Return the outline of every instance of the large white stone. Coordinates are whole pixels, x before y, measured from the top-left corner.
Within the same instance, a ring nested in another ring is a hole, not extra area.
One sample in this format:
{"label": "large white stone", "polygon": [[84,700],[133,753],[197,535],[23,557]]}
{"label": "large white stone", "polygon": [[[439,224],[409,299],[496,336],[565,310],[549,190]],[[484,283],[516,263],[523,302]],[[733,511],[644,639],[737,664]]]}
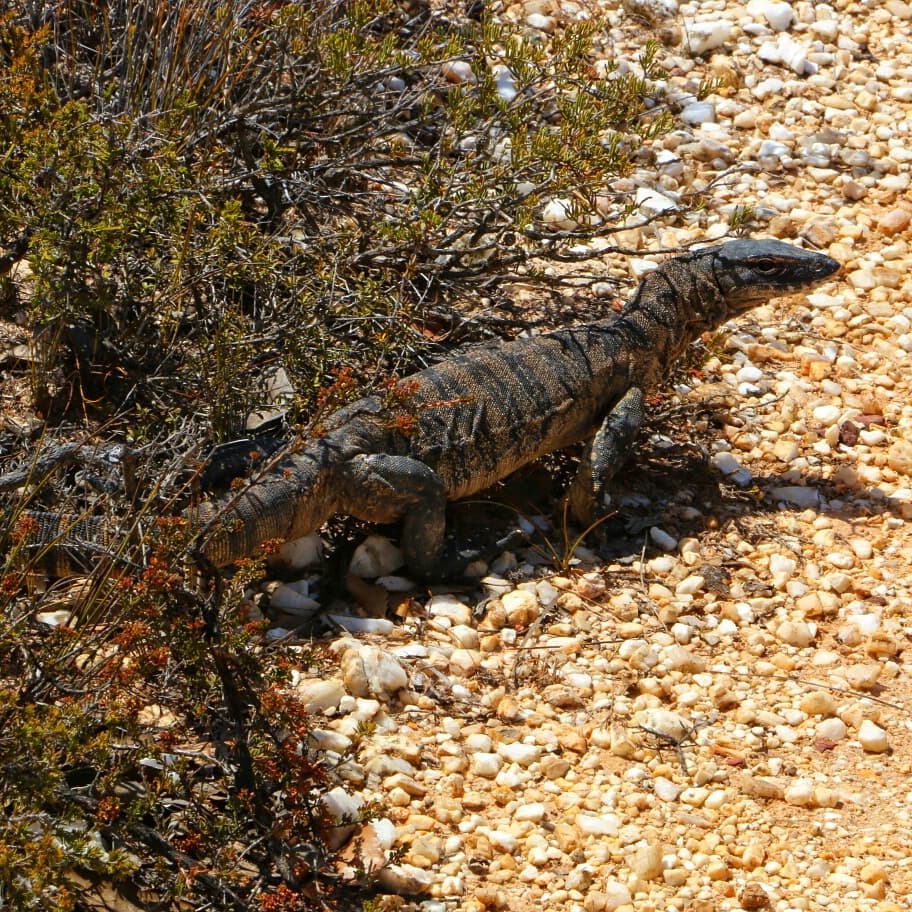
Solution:
{"label": "large white stone", "polygon": [[576,818],[576,824],[582,833],[589,835],[604,836],[616,836],[620,828],[620,821],[617,815],[612,813],[607,813],[597,816],[586,814],[579,814]]}
{"label": "large white stone", "polygon": [[811,75],[818,72],[819,68],[817,64],[808,60],[808,50],[788,35],[782,32],[776,42],[768,41],[763,43],[757,52],[759,58],[769,63],[780,64],[789,68],[798,75]]}
{"label": "large white stone", "polygon": [[495,81],[497,94],[505,101],[509,103],[514,100],[518,93],[514,75],[507,65],[497,64],[492,69],[492,73]]}
{"label": "large white stone", "polygon": [[714,105],[708,101],[696,101],[684,107],[679,116],[684,123],[691,125],[698,125],[706,123],[714,123],[716,119],[716,113]]}
{"label": "large white stone", "polygon": [[603,895],[605,904],[603,908],[608,912],[624,907],[630,906],[632,902],[632,898],[630,890],[625,884],[619,881],[610,880],[605,883],[600,891]]}
{"label": "large white stone", "polygon": [[670,710],[654,707],[638,711],[634,716],[634,721],[645,730],[668,739],[672,742],[679,742],[685,739],[690,733],[692,729],[690,723],[682,716]]}
{"label": "large white stone", "polygon": [[350,794],[340,785],[322,794],[320,800],[326,811],[337,825],[333,827],[327,839],[330,848],[336,849],[345,844],[355,829],[355,821],[364,802],[360,797]]}
{"label": "large white stone", "polygon": [[735,456],[730,451],[721,451],[713,454],[711,461],[714,467],[730,478],[736,484],[741,487],[745,487],[750,484],[753,477],[750,470],[740,464]]}
{"label": "large white stone", "polygon": [[346,615],[328,614],[327,617],[347,632],[359,635],[373,634],[382,635],[387,635],[391,633],[395,626],[392,621],[384,618],[366,618]]}
{"label": "large white stone", "polygon": [[788,503],[802,509],[815,509],[820,507],[822,499],[819,493],[815,488],[796,485],[786,485],[772,488],[769,492],[775,501]]}
{"label": "large white stone", "polygon": [[449,621],[452,626],[466,626],[471,624],[472,618],[472,611],[467,605],[452,595],[447,594],[433,595],[426,604],[426,609],[428,616],[436,618],[443,618]]}
{"label": "large white stone", "polygon": [[541,214],[542,221],[553,228],[560,230],[572,230],[578,227],[578,221],[572,216],[573,206],[572,200],[567,199],[555,198],[550,200],[545,204]]}
{"label": "large white stone", "polygon": [[491,752],[478,752],[473,754],[471,759],[472,767],[472,774],[481,778],[488,779],[494,779],[503,767],[504,763],[503,759],[499,754]]}

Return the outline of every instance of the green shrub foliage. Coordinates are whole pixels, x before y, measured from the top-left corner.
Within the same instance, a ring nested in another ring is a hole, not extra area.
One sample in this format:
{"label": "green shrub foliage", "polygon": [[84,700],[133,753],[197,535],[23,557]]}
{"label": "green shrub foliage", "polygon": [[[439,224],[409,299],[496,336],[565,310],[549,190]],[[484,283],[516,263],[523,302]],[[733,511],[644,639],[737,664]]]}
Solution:
{"label": "green shrub foliage", "polygon": [[[358,365],[363,381],[411,367],[439,312],[528,269],[530,257],[561,251],[570,238],[542,230],[536,219],[544,202],[558,195],[586,214],[612,178],[627,170],[642,138],[666,127],[665,115],[648,111],[650,83],[634,73],[593,79],[592,67],[602,25],[595,20],[569,25],[546,44],[539,34],[466,19],[458,5],[433,14],[425,4],[370,0],[225,4],[206,0],[166,5],[134,0],[87,4],[69,1],[50,8],[35,2],[26,14],[9,11],[0,23],[0,135],[5,160],[0,175],[0,237],[9,249],[26,244],[29,281],[19,285],[39,354],[33,384],[46,410],[74,405],[110,411],[141,404],[174,419],[215,401],[211,417],[217,437],[238,431],[253,376],[267,360],[281,358],[305,409],[339,363]],[[655,48],[647,47],[642,64],[647,77],[655,76]]]}

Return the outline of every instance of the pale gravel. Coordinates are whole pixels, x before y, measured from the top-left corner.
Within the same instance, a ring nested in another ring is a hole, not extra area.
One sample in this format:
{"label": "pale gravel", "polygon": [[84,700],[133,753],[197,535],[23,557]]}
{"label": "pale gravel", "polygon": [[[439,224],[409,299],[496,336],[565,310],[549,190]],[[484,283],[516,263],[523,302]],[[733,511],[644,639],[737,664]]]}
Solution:
{"label": "pale gravel", "polygon": [[[659,170],[637,172],[621,189],[646,188],[671,201],[685,188],[707,187],[706,207],[686,220],[627,231],[621,242],[640,251],[722,236],[734,206],[753,206],[763,221],[753,234],[808,238],[845,264],[844,274],[810,296],[762,306],[729,328],[724,351],[703,368],[734,402],[722,427],[711,433],[716,465],[767,491],[779,507],[757,512],[746,497],[738,521],[677,538],[675,504],[654,530],[644,564],[608,565],[518,586],[490,579],[490,599],[479,611],[462,596],[437,596],[386,636],[336,641],[339,670],[331,681],[294,681],[315,715],[315,745],[336,753],[349,794],[385,805],[384,844],[403,853],[381,882],[409,908],[576,912],[608,910],[902,910],[912,904],[910,683],[912,583],[912,304],[911,160],[912,7],[901,1],[820,4],[722,1],[681,4],[665,31],[691,23],[691,46],[727,35],[707,60],[696,60],[680,46],[665,50],[669,95],[685,100],[704,77],[721,76],[727,83],[710,98],[714,122],[693,107],[682,130],[660,142]],[[549,32],[592,7],[581,3],[537,0],[491,11]],[[604,46],[632,61],[651,31],[612,0],[598,1],[616,14]],[[721,564],[730,570],[727,590],[713,585],[711,570]],[[608,272],[628,276],[628,263],[608,260]],[[634,7],[673,11],[675,4],[637,2]],[[790,59],[771,63],[768,42]]]}

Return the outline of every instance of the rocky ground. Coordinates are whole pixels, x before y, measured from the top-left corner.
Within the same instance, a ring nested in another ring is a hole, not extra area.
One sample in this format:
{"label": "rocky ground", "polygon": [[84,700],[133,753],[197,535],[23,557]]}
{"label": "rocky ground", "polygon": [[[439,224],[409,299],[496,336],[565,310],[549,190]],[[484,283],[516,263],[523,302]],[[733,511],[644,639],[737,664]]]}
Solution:
{"label": "rocky ground", "polygon": [[[312,712],[314,747],[339,776],[326,807],[343,823],[369,803],[382,812],[367,826],[339,825],[338,838],[352,862],[343,877],[378,867],[383,906],[427,912],[661,910],[900,910],[912,908],[912,722],[912,530],[912,196],[912,6],[904,0],[776,2],[772,0],[528,0],[487,5],[491,14],[517,22],[533,41],[549,41],[569,21],[607,10],[613,26],[602,40],[603,57],[633,68],[648,38],[661,38],[666,96],[677,124],[610,190],[636,198],[640,214],[611,239],[637,256],[605,256],[596,242],[591,264],[628,288],[670,248],[724,237],[741,225],[750,236],[790,239],[824,251],[844,263],[843,273],[807,297],[771,302],[740,318],[713,341],[701,370],[682,374],[617,485],[617,515],[604,525],[601,547],[563,553],[560,523],[537,535],[533,545],[478,568],[478,585],[426,595],[395,575],[396,549],[374,538],[356,554],[364,581],[331,610],[338,634],[301,647],[301,664],[288,683]],[[272,608],[293,620],[316,609],[305,582],[267,585]],[[571,200],[553,200],[543,217],[562,229],[579,216]],[[613,296],[618,285],[605,280],[595,290]],[[269,636],[295,639],[278,624]]]}
{"label": "rocky ground", "polygon": [[[314,713],[314,743],[336,762],[342,783],[328,798],[338,815],[378,800],[386,815],[355,835],[351,863],[371,866],[398,850],[380,881],[404,908],[436,910],[819,910],[901,910],[912,905],[910,680],[912,584],[912,309],[909,115],[912,111],[912,7],[903,0],[820,3],[642,0],[531,0],[493,11],[545,36],[597,6],[610,10],[615,27],[604,38],[605,55],[633,61],[649,36],[660,35],[677,130],[657,142],[655,157],[618,187],[636,191],[645,211],[673,211],[683,190],[703,189],[700,208],[669,226],[631,229],[621,239],[642,258],[605,260],[609,274],[643,270],[652,250],[725,235],[732,219],[746,218],[752,235],[798,238],[844,262],[843,275],[810,296],[765,305],[730,326],[701,373],[676,389],[682,402],[716,397],[723,411],[688,411],[688,433],[697,436],[714,471],[663,462],[660,433],[621,481],[618,561],[602,563],[581,549],[573,566],[557,566],[533,550],[505,556],[483,571],[484,601],[466,590],[399,602],[397,623],[369,620],[367,635],[343,633],[326,645],[328,672],[301,668],[292,684]],[[710,77],[720,81],[704,102],[694,98],[699,84]]]}

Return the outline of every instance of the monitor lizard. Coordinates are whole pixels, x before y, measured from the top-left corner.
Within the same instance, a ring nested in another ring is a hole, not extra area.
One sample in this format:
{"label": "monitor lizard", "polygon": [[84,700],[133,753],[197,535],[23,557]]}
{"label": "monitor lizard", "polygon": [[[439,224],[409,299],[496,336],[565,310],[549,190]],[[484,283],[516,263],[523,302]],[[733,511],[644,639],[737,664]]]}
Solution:
{"label": "monitor lizard", "polygon": [[[390,393],[367,396],[341,408],[321,423],[319,434],[284,455],[242,489],[203,503],[184,514],[195,532],[198,556],[217,568],[259,554],[266,541],[295,539],[318,529],[336,513],[378,523],[402,521],[401,545],[407,566],[419,578],[457,574],[459,555],[446,545],[445,503],[479,492],[541,456],[582,442],[586,443],[569,495],[574,514],[586,524],[605,511],[606,484],[623,464],[644,418],[646,395],[668,377],[675,362],[695,339],[764,300],[809,290],[835,273],[841,265],[831,257],[774,240],[733,240],[668,259],[645,277],[622,311],[608,318],[488,347],[465,350],[399,381]],[[27,545],[45,571],[61,576],[78,554],[103,553],[114,534],[102,517],[70,518],[35,512],[26,517],[32,528]]]}

